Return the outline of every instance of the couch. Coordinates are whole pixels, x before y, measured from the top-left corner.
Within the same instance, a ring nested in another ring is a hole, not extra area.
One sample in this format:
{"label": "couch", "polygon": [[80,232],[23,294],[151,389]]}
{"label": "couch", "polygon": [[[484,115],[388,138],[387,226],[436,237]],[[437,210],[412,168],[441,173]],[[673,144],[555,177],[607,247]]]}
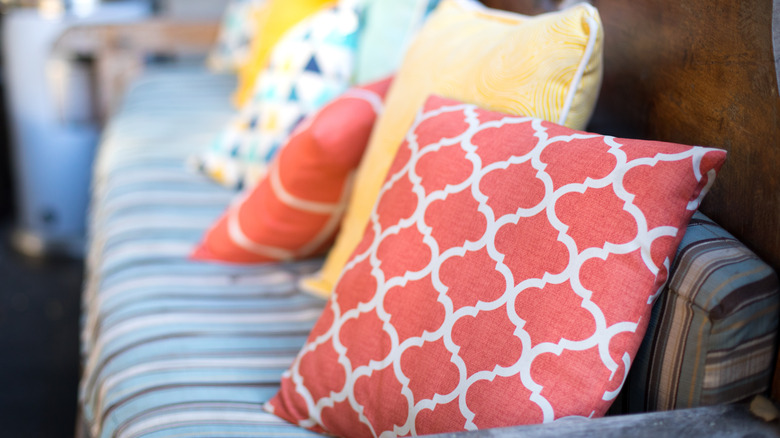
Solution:
{"label": "couch", "polygon": [[[192,149],[205,148],[233,114],[228,97],[236,85],[233,76],[210,73],[200,67],[149,68],[131,87],[106,125],[94,167],[82,333],[83,373],[80,391],[81,433],[85,436],[311,436],[316,434],[283,421],[259,408],[278,390],[280,375],[289,367],[327,301],[299,290],[298,279],[319,269],[322,259],[246,266],[193,261],[189,257],[193,247],[234,196],[232,191],[212,183],[183,166]],[[655,306],[647,334],[620,397],[613,405],[612,414],[641,413],[637,416],[617,416],[589,422],[585,420],[491,432],[482,436],[510,436],[522,432],[534,436],[636,432],[638,427],[656,427],[647,433],[664,433],[664,421],[721,434],[742,431],[729,428],[750,418],[743,407],[725,404],[742,401],[769,390],[775,363],[780,292],[775,271],[746,245],[700,212],[691,221],[672,267],[666,290]],[[632,120],[618,128],[597,109],[593,129],[629,130]],[[711,406],[702,410],[649,414],[644,412]],[[607,33],[614,3],[603,2]],[[604,87],[614,86],[613,71],[607,70]],[[778,431],[755,423],[754,433]],[[615,96],[605,91],[600,102],[612,103]]]}

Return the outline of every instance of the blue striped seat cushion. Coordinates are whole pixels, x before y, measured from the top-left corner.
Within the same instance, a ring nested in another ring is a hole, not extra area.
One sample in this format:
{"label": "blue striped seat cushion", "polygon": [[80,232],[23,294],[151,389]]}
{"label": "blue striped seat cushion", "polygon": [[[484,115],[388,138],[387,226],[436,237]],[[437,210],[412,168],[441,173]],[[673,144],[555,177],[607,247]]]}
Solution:
{"label": "blue striped seat cushion", "polygon": [[[299,277],[319,269],[320,259],[283,265],[235,266],[190,261],[188,255],[207,228],[231,201],[232,192],[187,169],[186,157],[209,146],[233,113],[228,97],[234,86],[233,78],[189,70],[150,71],[129,92],[124,104],[106,129],[95,167],[82,336],[84,368],[80,391],[80,405],[89,434],[94,437],[314,436],[263,411],[261,405],[276,392],[282,372],[288,368],[325,304],[321,299],[300,292],[296,286]],[[697,215],[688,230],[675,261],[669,288],[656,305],[648,334],[615,411],[638,411],[676,408],[732,401],[763,390],[768,386],[777,326],[778,293],[776,275],[741,244],[703,216]]]}
{"label": "blue striped seat cushion", "polygon": [[707,217],[697,212],[688,227],[672,266],[672,274],[665,290],[654,307],[647,334],[641,346],[619,399],[615,403],[612,412],[639,412],[687,408],[740,401],[765,391],[770,387],[776,351],[780,290],[776,273],[744,245]]}
{"label": "blue striped seat cushion", "polygon": [[95,166],[83,328],[84,373],[81,384],[81,410],[92,437],[249,436],[308,436],[315,435],[264,412],[260,406],[277,391],[280,374],[287,369],[320,313],[324,301],[299,292],[295,287],[298,277],[318,269],[320,261],[258,267],[225,266],[188,261],[187,256],[208,225],[222,212],[234,193],[216,185],[186,168],[186,157],[211,143],[233,113],[228,97],[235,85],[232,77],[211,75],[200,71],[179,70],[149,73],[130,90],[122,108],[107,127]]}

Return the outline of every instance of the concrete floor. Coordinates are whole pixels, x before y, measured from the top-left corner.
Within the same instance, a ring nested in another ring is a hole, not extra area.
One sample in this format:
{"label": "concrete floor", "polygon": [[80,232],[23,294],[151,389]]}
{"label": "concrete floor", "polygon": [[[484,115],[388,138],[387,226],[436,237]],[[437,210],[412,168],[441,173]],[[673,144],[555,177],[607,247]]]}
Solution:
{"label": "concrete floor", "polygon": [[45,260],[29,259],[15,253],[8,245],[9,226],[6,220],[0,220],[0,437],[74,437],[79,366],[78,339],[78,317],[83,266],[81,261],[59,259]]}

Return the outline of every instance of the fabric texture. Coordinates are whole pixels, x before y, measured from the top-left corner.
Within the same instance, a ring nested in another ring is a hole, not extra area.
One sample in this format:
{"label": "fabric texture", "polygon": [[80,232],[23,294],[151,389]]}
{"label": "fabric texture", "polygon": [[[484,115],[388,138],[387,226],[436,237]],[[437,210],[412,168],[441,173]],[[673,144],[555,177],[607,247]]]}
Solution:
{"label": "fabric texture", "polygon": [[268,436],[300,437],[316,435],[263,412],[260,406],[277,391],[280,375],[291,363],[325,302],[295,289],[298,277],[319,268],[319,261],[247,267],[197,263],[187,259],[190,250],[235,194],[188,171],[181,165],[192,148],[207,143],[233,113],[228,98],[236,83],[232,75],[216,76],[204,70],[172,70],[168,65],[165,72],[146,69],[142,79],[128,91],[125,101],[106,128],[97,157],[89,228],[90,242],[83,299],[82,346],[84,359],[79,402],[91,437],[203,437]]}
{"label": "fabric texture", "polygon": [[653,302],[662,289],[685,227],[725,160],[726,151],[657,142],[621,139],[586,133],[537,119],[494,112],[440,97],[430,97],[409,130],[385,180],[362,239],[346,267],[325,310],[267,409],[287,420],[318,431],[351,436],[423,434],[546,422],[570,416],[594,417],[603,416],[621,388],[646,329]]}
{"label": "fabric texture", "polygon": [[256,33],[258,25],[263,19],[263,14],[268,11],[266,0],[231,0],[226,7],[215,45],[210,52],[206,63],[213,72],[234,72],[248,60],[250,44]]}
{"label": "fabric texture", "polygon": [[[311,436],[315,435],[259,409],[277,391],[282,372],[289,368],[325,302],[302,293],[294,286],[298,277],[319,268],[318,260],[250,267],[193,262],[186,257],[203,232],[223,211],[235,193],[183,170],[182,162],[193,147],[205,146],[229,119],[232,111],[227,98],[235,85],[233,77],[208,74],[204,71],[173,70],[169,64],[163,72],[149,67],[107,127],[97,158],[90,225],[90,246],[85,283],[82,345],[85,364],[79,406],[93,437]],[[672,406],[730,400],[744,389],[745,397],[767,384],[771,371],[761,361],[766,349],[762,336],[776,331],[777,295],[762,298],[757,288],[773,288],[774,276],[738,242],[710,221],[694,215],[672,266],[671,287],[658,301],[648,331],[672,329],[656,336],[669,340],[642,347],[635,360],[623,391],[629,396],[640,394],[639,406],[655,407],[645,400],[668,400],[657,389],[673,394]],[[657,373],[668,366],[676,369],[664,377],[673,386],[632,377]],[[643,350],[661,355],[644,375]],[[670,300],[679,293],[694,300],[693,312],[680,301]],[[675,320],[683,321],[683,330],[676,330]],[[660,306],[666,306],[666,315],[659,315]]]}
{"label": "fabric texture", "polygon": [[340,233],[321,274],[304,282],[306,288],[323,296],[330,293],[349,256],[358,243],[389,166],[417,110],[429,95],[436,94],[471,103],[493,110],[538,117],[577,129],[583,129],[595,104],[602,73],[602,30],[598,14],[594,8],[584,4],[559,12],[530,17],[491,10],[467,1],[445,0],[433,13],[408,51],[387,98],[386,111],[378,121],[363,162],[356,177],[356,189],[350,201]]}
{"label": "fabric texture", "polygon": [[352,6],[336,6],[319,11],[300,23],[284,35],[274,49],[268,67],[259,75],[253,97],[207,151],[195,160],[198,168],[214,180],[229,187],[251,187],[265,174],[268,164],[298,124],[306,117],[349,88],[353,68],[359,22],[357,13]]}
{"label": "fabric texture", "polygon": [[391,82],[390,78],[365,86],[351,89],[328,104],[314,115],[302,123],[273,161],[265,178],[226,212],[210,229],[193,254],[194,259],[242,263],[252,263],[302,258],[321,253],[329,247],[335,235],[352,187],[352,176],[361,158],[377,115],[382,111],[384,97]]}
{"label": "fabric texture", "polygon": [[334,1],[335,0],[268,0],[268,12],[258,16],[256,25],[258,30],[250,44],[250,52],[248,60],[241,67],[239,71],[239,82],[233,100],[236,107],[241,108],[251,99],[257,78],[270,61],[271,54],[277,44],[288,31],[301,21]]}
{"label": "fabric texture", "polygon": [[365,12],[364,25],[359,41],[355,77],[356,82],[363,83],[380,79],[396,72],[401,64],[404,54],[427,17],[440,0],[374,0],[369,2]]}
{"label": "fabric texture", "polygon": [[780,289],[776,273],[743,244],[701,213],[696,213],[690,223],[672,267],[673,272],[665,292],[654,308],[649,332],[642,344],[626,385],[615,410],[621,413],[632,413],[661,410],[680,409],[740,401],[763,392],[770,387],[774,364],[780,302]]}

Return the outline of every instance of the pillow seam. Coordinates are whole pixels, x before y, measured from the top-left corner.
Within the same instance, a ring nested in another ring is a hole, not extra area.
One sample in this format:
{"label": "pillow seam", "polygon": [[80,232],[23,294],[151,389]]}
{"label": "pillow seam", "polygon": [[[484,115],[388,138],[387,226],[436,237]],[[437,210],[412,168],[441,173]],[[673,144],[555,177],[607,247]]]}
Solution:
{"label": "pillow seam", "polygon": [[588,24],[590,33],[584,54],[576,71],[569,88],[559,120],[555,122],[561,125],[565,125],[575,98],[583,81],[586,68],[592,59],[595,50],[596,42],[598,38],[598,24],[591,14],[597,13],[596,9],[592,6],[588,4],[580,4],[590,13],[585,17]]}

